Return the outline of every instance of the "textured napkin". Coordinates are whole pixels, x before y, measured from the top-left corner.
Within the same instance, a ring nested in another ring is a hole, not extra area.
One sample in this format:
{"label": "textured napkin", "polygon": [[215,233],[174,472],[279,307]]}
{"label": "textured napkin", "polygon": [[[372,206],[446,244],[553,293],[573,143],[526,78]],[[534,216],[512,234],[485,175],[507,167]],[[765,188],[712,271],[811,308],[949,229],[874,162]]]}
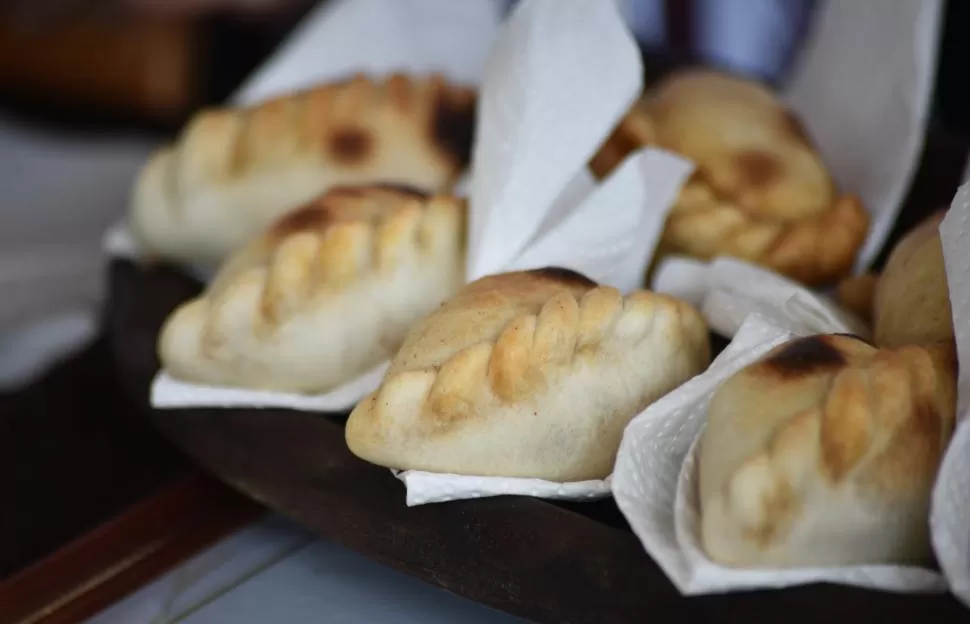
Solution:
{"label": "textured napkin", "polygon": [[942,12],[941,0],[855,0],[848,2],[829,0],[818,3],[811,28],[793,73],[781,93],[801,120],[842,189],[858,194],[871,215],[871,230],[855,266],[860,270],[866,268],[880,251],[897,217],[918,162],[929,116]]}
{"label": "textured napkin", "polygon": [[647,551],[682,593],[688,595],[760,588],[774,588],[818,582],[831,582],[898,591],[941,591],[945,583],[940,574],[922,568],[884,565],[823,568],[741,570],[722,567],[710,561],[700,548],[698,502],[694,448],[704,426],[708,405],[716,389],[738,371],[757,360],[771,349],[799,334],[776,323],[777,313],[768,318],[754,312],[746,319],[729,345],[715,360],[709,369],[649,407],[632,421],[624,434],[613,476],[613,492],[619,507]]}
{"label": "textured napkin", "polygon": [[407,487],[406,504],[410,507],[424,504],[507,495],[521,495],[553,500],[592,501],[610,496],[610,478],[577,482],[559,483],[536,479],[469,476],[418,471],[392,471]]}
{"label": "textured napkin", "polygon": [[503,5],[499,0],[332,0],[321,4],[309,14],[284,44],[234,95],[233,100],[240,104],[250,104],[316,84],[341,79],[358,72],[373,76],[380,76],[401,70],[413,73],[440,73],[450,80],[460,83],[477,84],[501,24]]}
{"label": "textured napkin", "polygon": [[[652,148],[633,155],[598,187],[585,168],[589,160],[642,90],[642,66],[638,50],[613,3],[585,0],[562,4],[551,0],[527,0],[511,15],[487,62],[481,92],[470,186],[470,229],[469,270],[472,278],[506,270],[565,264],[595,280],[630,290],[648,262],[668,208],[692,167],[684,159]],[[154,407],[259,406],[344,412],[379,385],[381,377],[372,373],[353,380],[326,394],[311,396],[206,387],[181,382],[161,374],[151,393]],[[598,49],[597,55],[580,54],[579,49]]]}
{"label": "textured napkin", "polygon": [[780,325],[800,334],[827,333],[850,333],[867,339],[870,332],[863,322],[838,306],[828,298],[772,271],[735,258],[720,257],[711,263],[671,257],[661,263],[654,278],[653,290],[677,296],[698,306],[712,330],[728,338],[733,337],[749,314],[756,311]]}
{"label": "textured napkin", "polygon": [[970,479],[970,418],[966,417],[970,409],[970,314],[970,185],[965,184],[959,190],[940,228],[959,362],[957,429],[942,463],[934,492],[931,515],[931,531],[935,552],[953,593],[970,606]]}

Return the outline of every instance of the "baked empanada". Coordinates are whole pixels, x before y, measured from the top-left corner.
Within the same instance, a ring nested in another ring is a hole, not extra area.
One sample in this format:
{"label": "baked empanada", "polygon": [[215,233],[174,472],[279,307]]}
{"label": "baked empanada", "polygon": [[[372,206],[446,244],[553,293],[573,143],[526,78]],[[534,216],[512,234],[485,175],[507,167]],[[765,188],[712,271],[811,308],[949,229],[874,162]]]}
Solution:
{"label": "baked empanada", "polygon": [[201,112],[188,124],[175,144],[158,150],[144,167],[135,185],[129,221],[131,230],[148,254],[178,261],[215,266],[277,218],[335,185],[371,183],[401,183],[429,192],[446,192],[469,162],[474,124],[475,91],[447,84],[440,76],[415,78],[395,74],[380,83],[361,77],[278,98],[250,108],[225,108]]}
{"label": "baked empanada", "polygon": [[472,475],[540,478],[560,482],[605,478],[612,470],[624,427],[641,409],[700,372],[709,364],[709,335],[701,315],[688,304],[667,296],[640,290],[624,297],[616,288],[600,286],[577,273],[561,269],[544,269],[487,276],[463,288],[455,297],[413,327],[378,390],[358,404],[346,424],[346,438],[351,452],[370,462],[392,468]]}
{"label": "baked empanada", "polygon": [[879,275],[869,272],[842,279],[838,285],[836,292],[838,302],[847,310],[851,312],[871,327],[873,320],[873,313],[875,294],[879,279]]}
{"label": "baked empanada", "polygon": [[906,234],[896,245],[890,255],[876,288],[873,307],[874,313],[874,335],[876,343],[881,346],[894,347],[909,344],[926,344],[954,339],[954,328],[939,228],[946,211],[940,211]]}
{"label": "baked empanada", "polygon": [[793,340],[780,346],[724,383],[712,398],[699,452],[699,485],[703,547],[712,560],[728,566],[749,567],[827,566],[887,563],[927,563],[931,555],[928,521],[931,492],[938,468],[955,425],[956,367],[955,347],[950,343],[893,350],[876,348],[847,335],[821,335]]}
{"label": "baked empanada", "polygon": [[869,222],[867,213],[856,196],[839,194],[828,172],[800,124],[772,92],[757,83],[709,71],[692,70],[675,74],[647,93],[629,113],[590,164],[595,173],[605,175],[630,152],[645,145],[654,145],[689,157],[697,166],[669,217],[660,249],[665,253],[685,253],[705,260],[723,254],[759,263],[811,286],[834,282],[851,271],[857,252],[865,240]]}
{"label": "baked empanada", "polygon": [[431,311],[459,289],[464,280],[466,207],[462,200],[446,196],[429,197],[410,188],[377,187],[336,187],[315,202],[282,217],[263,235],[233,254],[201,296],[178,307],[162,327],[158,349],[164,369],[175,378],[202,384],[306,393],[324,393],[389,359],[401,345],[412,323]]}

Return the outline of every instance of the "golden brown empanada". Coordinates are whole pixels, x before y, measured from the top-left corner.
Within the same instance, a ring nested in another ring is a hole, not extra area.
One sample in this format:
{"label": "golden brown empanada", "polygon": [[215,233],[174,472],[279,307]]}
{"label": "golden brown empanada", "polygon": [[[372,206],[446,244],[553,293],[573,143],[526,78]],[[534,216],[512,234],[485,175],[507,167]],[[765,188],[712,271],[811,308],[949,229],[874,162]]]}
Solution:
{"label": "golden brown empanada", "polygon": [[692,70],[674,74],[647,94],[629,113],[590,164],[596,174],[605,175],[630,152],[645,145],[654,145],[689,157],[697,166],[669,217],[661,245],[662,253],[685,253],[705,260],[724,254],[758,263],[812,286],[836,281],[850,271],[868,230],[868,216],[856,196],[841,195],[800,124],[772,92],[756,83],[709,71]]}
{"label": "golden brown empanada", "polygon": [[739,567],[828,566],[885,563],[926,563],[931,555],[928,522],[931,493],[938,467],[955,425],[956,354],[952,343],[892,350],[875,348],[856,338],[843,335],[821,335],[793,340],[780,346],[727,381],[713,396],[699,450],[699,486],[702,517],[702,544],[713,561]]}
{"label": "golden brown empanada", "polygon": [[881,346],[894,347],[909,344],[927,344],[954,339],[954,329],[939,228],[946,211],[939,211],[901,238],[890,255],[875,291],[874,304],[874,335],[876,343]]}
{"label": "golden brown empanada", "polygon": [[216,265],[277,218],[333,186],[376,182],[404,184],[429,192],[447,191],[469,161],[474,123],[475,94],[472,90],[450,85],[437,75],[422,78],[394,75],[379,83],[360,76],[269,101],[250,108],[226,108],[201,112],[187,125],[177,142],[156,152],[141,172],[134,191],[129,223],[134,235],[150,255],[204,265]]}
{"label": "golden brown empanada", "polygon": [[358,376],[394,355],[411,325],[457,291],[463,282],[466,214],[464,201],[446,196],[430,197],[402,186],[335,187],[320,199],[279,219],[266,233],[235,253],[201,296],[176,308],[163,327],[159,340],[159,353],[164,369],[175,378],[202,384],[320,394]]}
{"label": "golden brown empanada", "polygon": [[562,269],[544,269],[487,276],[463,288],[455,297],[413,327],[393,362],[379,390],[360,402],[347,420],[346,439],[352,452],[365,460],[391,468],[474,475],[540,478],[560,482],[604,478],[611,472],[624,427],[641,409],[703,370],[709,362],[708,330],[700,314],[688,304],[668,296],[641,291],[623,297],[616,288],[600,286],[578,274]]}

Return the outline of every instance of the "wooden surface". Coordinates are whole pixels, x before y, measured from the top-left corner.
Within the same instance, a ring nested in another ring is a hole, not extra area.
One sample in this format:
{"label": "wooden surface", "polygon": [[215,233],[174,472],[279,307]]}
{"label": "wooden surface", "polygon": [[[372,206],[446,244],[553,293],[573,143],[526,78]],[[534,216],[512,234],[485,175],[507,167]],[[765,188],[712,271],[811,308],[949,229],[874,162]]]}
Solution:
{"label": "wooden surface", "polygon": [[261,507],[200,472],[148,424],[120,391],[105,342],[100,340],[55,366],[48,374],[19,393],[0,394],[0,486],[5,502],[0,518],[0,623],[44,624],[82,621],[265,511]]}
{"label": "wooden surface", "polygon": [[[147,408],[148,385],[158,366],[153,347],[159,326],[170,309],[199,290],[199,284],[165,267],[142,269],[120,260],[112,266],[112,302],[109,319],[110,337],[125,386],[159,428],[226,482],[334,541],[467,598],[539,622],[642,622],[723,621],[725,615],[747,622],[902,621],[919,618],[936,623],[967,622],[970,613],[951,596],[904,596],[822,584],[785,590],[683,598],[643,550],[610,501],[589,505],[563,505],[522,497],[503,497],[406,508],[403,485],[383,469],[354,458],[345,447],[341,418],[284,410],[169,410],[153,412]],[[911,223],[952,196],[966,155],[965,147],[936,138],[931,142],[901,222]]]}

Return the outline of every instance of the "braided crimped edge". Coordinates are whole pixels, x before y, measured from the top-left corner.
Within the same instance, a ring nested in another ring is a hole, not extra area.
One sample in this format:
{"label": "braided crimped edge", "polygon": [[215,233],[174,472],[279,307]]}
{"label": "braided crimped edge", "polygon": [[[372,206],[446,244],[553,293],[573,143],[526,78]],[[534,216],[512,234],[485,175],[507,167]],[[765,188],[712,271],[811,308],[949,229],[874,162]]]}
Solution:
{"label": "braided crimped edge", "polygon": [[865,241],[869,225],[869,217],[858,198],[853,195],[840,195],[826,211],[810,217],[793,220],[762,218],[725,201],[718,201],[702,183],[690,182],[668,218],[663,238],[664,249],[675,252],[685,252],[708,260],[717,255],[729,255],[761,264],[808,285],[815,286],[832,283],[851,272],[859,249]]}
{"label": "braided crimped edge", "polygon": [[[851,195],[837,196],[827,210],[812,216],[795,220],[775,219],[746,211],[729,198],[717,197],[712,188],[696,175],[686,185],[669,216],[662,239],[662,249],[667,252],[682,253],[709,260],[718,255],[729,255],[761,264],[808,285],[829,284],[850,273],[868,232],[869,217],[857,196]],[[590,168],[600,178],[606,177],[631,151],[650,145],[661,147],[652,121],[642,98],[624,118],[591,161]]]}
{"label": "braided crimped edge", "polygon": [[[298,311],[303,304],[322,292],[335,295],[370,275],[390,270],[399,265],[404,254],[421,253],[431,247],[434,240],[442,235],[464,237],[465,201],[451,196],[439,195],[421,199],[408,193],[376,187],[338,187],[325,194],[320,200],[288,214],[278,220],[263,236],[230,260],[208,289],[197,298],[182,305],[191,305],[202,299],[207,302],[209,312],[203,335],[210,327],[220,325],[219,311],[227,309],[226,302],[233,299],[236,291],[256,279],[261,285],[257,318],[263,327],[278,326]],[[364,200],[391,203],[371,210],[349,206],[332,219],[327,200],[339,199],[344,192]],[[234,261],[242,264],[237,270],[233,265]]]}
{"label": "braided crimped edge", "polygon": [[[450,83],[439,73],[416,77],[395,73],[377,81],[359,73],[346,80],[326,84],[274,98],[253,106],[203,109],[190,120],[174,143],[158,150],[169,154],[166,175],[171,198],[178,198],[214,181],[238,179],[253,171],[277,167],[280,160],[294,155],[320,152],[329,127],[365,116],[367,112],[394,105],[401,113],[431,125],[430,108],[440,101],[450,104],[458,103],[473,106],[475,90]],[[428,127],[429,142],[455,168],[455,178],[463,164],[435,143],[432,129]],[[169,201],[172,207],[177,210],[179,201]]]}
{"label": "braided crimped edge", "polygon": [[483,391],[490,393],[502,403],[515,403],[554,384],[558,376],[566,372],[586,353],[594,352],[604,341],[622,336],[627,348],[635,348],[658,330],[670,330],[670,323],[657,324],[657,320],[662,311],[670,312],[682,329],[687,348],[709,361],[708,329],[701,315],[690,305],[672,297],[647,291],[638,291],[623,297],[615,287],[599,286],[588,290],[578,301],[574,294],[566,290],[553,295],[536,314],[526,314],[511,319],[494,337],[465,348],[452,355],[437,368],[403,371],[388,376],[380,388],[359,403],[347,423],[347,439],[352,451],[366,458],[367,452],[356,445],[357,427],[367,428],[366,420],[372,423],[391,416],[385,412],[407,404],[416,396],[423,397],[421,412],[432,416],[430,422],[423,422],[419,413],[412,425],[424,428],[438,424],[447,426],[461,419],[479,402]]}
{"label": "braided crimped edge", "polygon": [[[791,529],[802,492],[798,484],[800,477],[790,472],[817,469],[834,487],[849,481],[873,462],[884,458],[898,438],[896,434],[920,407],[919,402],[931,396],[935,407],[940,403],[954,406],[953,414],[939,414],[941,439],[935,449],[936,461],[932,466],[906,465],[908,471],[930,470],[925,477],[931,481],[955,424],[954,378],[949,384],[941,378],[940,360],[955,360],[955,353],[948,345],[934,345],[927,348],[912,346],[895,349],[871,348],[866,361],[853,363],[834,373],[824,389],[824,399],[817,404],[793,415],[773,432],[766,449],[744,460],[724,482],[722,494],[726,510],[733,510],[743,531],[760,547],[768,546]],[[911,408],[902,416],[880,405],[882,398],[870,380],[876,378],[880,388],[905,392]],[[818,441],[809,454],[804,453],[806,439]],[[782,513],[768,518],[764,512],[769,507]],[[858,409],[860,399],[865,402],[865,409]],[[791,513],[783,513],[786,500]],[[877,435],[887,428],[890,435]],[[803,465],[806,460],[814,463],[811,467]],[[750,504],[757,497],[761,505]],[[801,456],[802,464],[792,460]]]}

